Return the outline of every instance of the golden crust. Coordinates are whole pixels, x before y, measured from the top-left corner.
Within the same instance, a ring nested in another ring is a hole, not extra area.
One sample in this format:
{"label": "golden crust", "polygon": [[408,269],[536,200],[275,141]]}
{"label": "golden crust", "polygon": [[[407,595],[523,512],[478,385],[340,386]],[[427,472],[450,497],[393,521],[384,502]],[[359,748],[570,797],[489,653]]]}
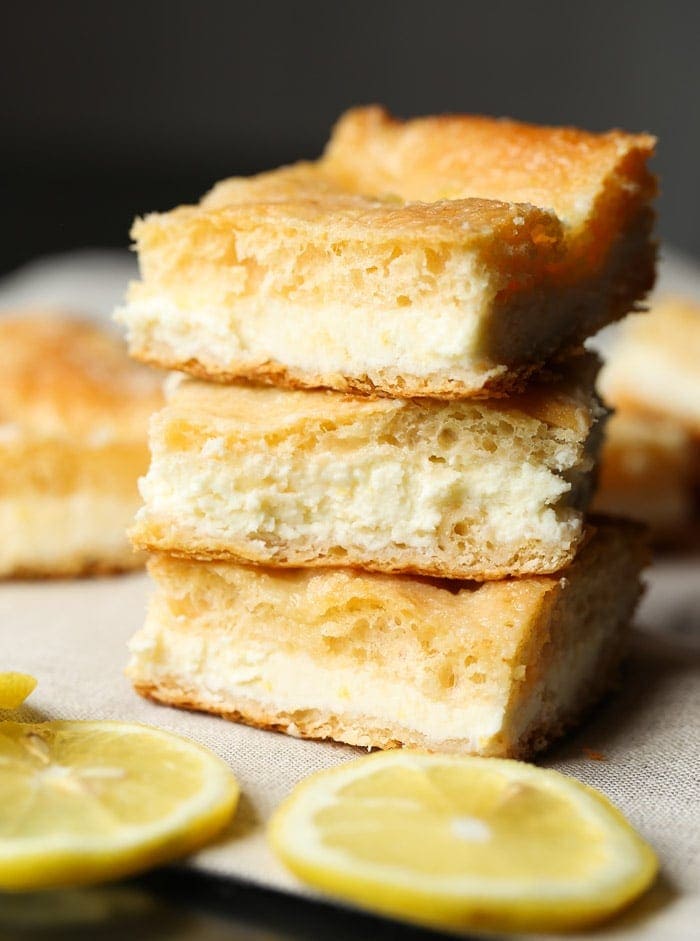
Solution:
{"label": "golden crust", "polygon": [[[524,547],[522,553],[510,558],[507,563],[499,565],[486,558],[481,561],[444,560],[425,557],[412,562],[388,553],[375,552],[370,559],[358,559],[317,547],[297,551],[287,548],[283,553],[271,557],[269,552],[256,553],[254,549],[240,554],[224,543],[209,545],[172,545],[162,537],[160,528],[136,528],[129,531],[134,546],[139,550],[155,553],[166,552],[173,558],[184,561],[213,563],[222,562],[243,565],[257,564],[263,566],[273,566],[292,571],[302,566],[311,570],[324,571],[341,565],[348,571],[359,573],[364,571],[391,576],[420,576],[450,580],[462,579],[493,583],[509,577],[526,578],[535,572],[550,573],[570,564],[575,558],[578,542],[557,550],[556,555],[532,558],[531,546]],[[585,529],[580,536],[581,541],[585,538]]]}
{"label": "golden crust", "polygon": [[[585,224],[605,190],[624,179],[638,190],[641,202],[653,197],[657,183],[646,167],[656,142],[653,136],[616,130],[601,134],[570,128],[537,126],[510,120],[471,115],[448,115],[400,121],[378,106],[351,109],[339,119],[322,158],[316,163],[304,162],[246,179],[234,178],[220,182],[202,199],[202,208],[210,210],[249,205],[251,214],[270,212],[270,204],[292,205],[297,199],[307,213],[341,210],[372,203],[403,231],[419,230],[424,223],[446,212],[450,229],[466,209],[469,218],[487,227],[501,215],[507,204],[518,205],[526,215],[536,207],[554,213],[570,231]],[[556,227],[540,214],[534,222],[546,225],[541,237],[556,237]]]}
{"label": "golden crust", "polygon": [[80,440],[92,433],[124,441],[143,441],[149,415],[162,404],[162,374],[143,368],[129,360],[120,340],[94,325],[59,311],[6,312],[0,316],[0,344],[3,366],[0,376],[0,424],[7,424],[32,436],[66,436]]}
{"label": "golden crust", "polygon": [[[173,389],[162,416],[173,421],[201,418],[205,422],[220,419],[229,422],[243,434],[258,429],[267,436],[284,431],[315,429],[318,424],[327,421],[350,425],[375,413],[389,414],[423,409],[427,416],[448,407],[437,401],[370,395],[339,394],[333,390],[291,391],[232,382],[230,391],[209,383],[184,380]],[[581,435],[589,430],[595,419],[594,382],[601,363],[596,356],[588,353],[550,371],[547,382],[530,385],[524,393],[494,400],[493,408],[517,421],[530,419]],[[479,407],[489,408],[488,400],[482,400]]]}
{"label": "golden crust", "polygon": [[[145,629],[135,638],[130,675],[138,691],[164,703],[209,711],[239,721],[306,737],[330,738],[365,747],[423,746],[431,749],[528,758],[570,727],[609,685],[623,648],[627,624],[639,593],[638,574],[648,557],[641,528],[597,519],[597,531],[570,569],[558,575],[484,584],[382,576],[361,572],[283,572],[217,563],[184,563],[158,555],[149,564],[158,588]],[[438,724],[431,733],[418,717],[431,703],[450,704],[454,715],[486,707],[488,718],[478,711],[449,730]],[[327,690],[308,679],[296,682],[293,664],[306,662],[328,673]],[[268,648],[289,665],[272,684],[263,668]],[[392,714],[396,684],[405,689],[404,721]],[[333,697],[332,687],[346,683],[349,670],[360,684]],[[502,715],[500,728],[492,724],[496,714]]]}
{"label": "golden crust", "polygon": [[470,197],[514,203],[522,203],[552,209],[570,230],[586,223],[596,201],[617,176],[627,176],[650,196],[656,185],[645,165],[654,148],[655,138],[647,134],[631,134],[617,130],[599,134],[568,127],[545,127],[504,119],[470,115],[447,115],[402,121],[391,117],[385,109],[376,106],[352,109],[339,119],[322,160],[328,173],[351,191],[396,194],[403,199],[427,201]]}
{"label": "golden crust", "polygon": [[[195,239],[201,230],[221,225],[228,231],[268,231],[272,234],[287,225],[302,236],[315,237],[321,225],[328,234],[328,242],[342,238],[370,245],[393,240],[445,243],[457,241],[463,246],[498,239],[500,245],[492,245],[494,253],[511,254],[517,245],[526,244],[531,248],[528,256],[515,256],[525,268],[534,246],[542,246],[544,256],[554,262],[560,253],[561,225],[551,213],[533,206],[470,198],[399,204],[390,201],[342,192],[332,195],[325,191],[326,184],[322,182],[323,198],[299,198],[292,185],[285,201],[225,203],[219,206],[214,196],[204,197],[200,208],[184,206],[174,210],[165,217],[155,216],[153,224],[165,221],[185,234],[190,226]],[[137,220],[133,236],[138,239],[145,229],[147,239],[157,237]]]}

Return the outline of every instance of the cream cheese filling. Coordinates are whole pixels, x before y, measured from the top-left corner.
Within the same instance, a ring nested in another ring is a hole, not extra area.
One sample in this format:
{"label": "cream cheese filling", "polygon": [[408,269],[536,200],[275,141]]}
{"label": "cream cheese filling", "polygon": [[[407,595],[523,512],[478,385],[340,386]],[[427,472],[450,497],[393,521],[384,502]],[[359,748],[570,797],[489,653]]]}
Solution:
{"label": "cream cheese filling", "polygon": [[465,445],[466,459],[458,460],[452,452],[446,453],[444,463],[428,463],[428,453],[379,445],[358,446],[351,454],[279,454],[250,450],[226,456],[225,438],[211,438],[197,451],[172,454],[155,449],[150,470],[139,486],[146,505],[137,514],[137,526],[152,521],[192,533],[199,539],[259,549],[278,544],[355,547],[365,552],[377,552],[391,547],[434,548],[441,539],[458,539],[449,533],[448,521],[466,520],[468,538],[489,540],[498,545],[517,545],[531,540],[569,544],[580,534],[580,513],[562,500],[572,485],[546,466],[495,458],[492,454],[470,453]]}
{"label": "cream cheese filling", "polygon": [[168,678],[200,693],[205,700],[215,705],[246,698],[259,702],[265,710],[273,713],[317,710],[330,716],[347,717],[347,721],[371,719],[382,727],[403,726],[435,742],[458,740],[471,750],[483,749],[502,729],[509,689],[490,697],[474,688],[468,697],[437,700],[430,699],[409,683],[380,677],[375,670],[358,670],[357,666],[321,666],[303,652],[289,652],[252,642],[223,642],[220,636],[207,640],[200,635],[170,630],[157,624],[152,616],[145,627],[130,642],[132,657],[129,673],[139,681],[158,682]]}
{"label": "cream cheese filling", "polygon": [[[417,304],[397,309],[378,310],[370,305],[353,308],[330,299],[321,306],[307,306],[270,299],[255,305],[239,300],[231,310],[205,303],[195,308],[182,308],[165,296],[136,298],[116,312],[117,319],[128,327],[128,340],[133,348],[164,347],[172,350],[179,360],[198,359],[205,363],[214,361],[225,368],[241,361],[255,365],[275,361],[290,367],[324,374],[333,373],[361,376],[378,371],[419,376],[456,367],[469,367],[469,359],[479,355],[480,309],[486,303],[478,291],[473,298],[460,299],[460,303],[431,306]],[[478,363],[480,374],[491,364]]]}

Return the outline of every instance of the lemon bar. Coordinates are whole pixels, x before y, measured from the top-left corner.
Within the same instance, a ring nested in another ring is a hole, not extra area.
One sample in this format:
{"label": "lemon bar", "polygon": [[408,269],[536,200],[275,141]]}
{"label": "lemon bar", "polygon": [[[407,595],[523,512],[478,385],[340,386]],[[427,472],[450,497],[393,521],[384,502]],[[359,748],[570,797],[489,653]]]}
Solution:
{"label": "lemon bar", "polygon": [[131,352],[136,358],[213,380],[249,379],[297,387],[321,387],[404,396],[467,397],[511,391],[546,362],[580,345],[586,337],[634,308],[654,282],[655,249],[651,237],[655,180],[646,166],[655,145],[651,136],[613,131],[602,134],[463,115],[396,121],[378,106],[351,110],[340,119],[322,158],[251,177],[221,181],[200,203],[136,220],[133,230],[141,271],[117,317],[127,326]]}
{"label": "lemon bar", "polygon": [[96,326],[59,312],[33,311],[0,316],[0,521],[0,577],[73,575],[133,568],[145,562],[132,548],[125,533],[139,504],[137,479],[148,467],[147,423],[150,413],[162,405],[161,378],[153,371],[129,360],[119,340]]}
{"label": "lemon bar", "polygon": [[208,711],[234,720],[303,737],[328,738],[365,747],[414,746],[495,756],[528,757],[557,737],[609,686],[623,646],[625,631],[640,591],[639,574],[646,558],[644,540],[635,524],[601,522],[571,567],[557,575],[478,583],[375,574],[352,570],[275,569],[218,562],[192,562],[157,553],[148,564],[156,586],[143,629],[132,639],[129,674],[138,692],[164,703]]}
{"label": "lemon bar", "polygon": [[700,448],[684,427],[668,419],[646,413],[623,409],[615,413],[606,426],[605,440],[601,454],[599,481],[593,504],[595,510],[623,516],[646,523],[660,542],[675,541],[682,532],[689,528],[696,513],[697,474],[700,467]]}
{"label": "lemon bar", "polygon": [[186,379],[176,389],[164,410],[155,416],[150,427],[151,467],[140,485],[145,501],[131,534],[137,546],[200,559],[226,559],[276,565],[357,566],[385,572],[407,571],[445,577],[496,579],[506,574],[554,572],[571,560],[583,535],[583,512],[589,499],[604,413],[593,390],[598,361],[583,356],[556,380],[509,399],[452,401],[373,398],[321,390],[304,391],[242,385],[221,385]]}
{"label": "lemon bar", "polygon": [[649,413],[686,429],[691,436],[700,437],[700,304],[680,298],[668,297],[655,303],[648,314],[628,318],[620,327],[618,336],[613,341],[608,354],[609,358],[600,376],[600,386],[605,397],[619,410]]}

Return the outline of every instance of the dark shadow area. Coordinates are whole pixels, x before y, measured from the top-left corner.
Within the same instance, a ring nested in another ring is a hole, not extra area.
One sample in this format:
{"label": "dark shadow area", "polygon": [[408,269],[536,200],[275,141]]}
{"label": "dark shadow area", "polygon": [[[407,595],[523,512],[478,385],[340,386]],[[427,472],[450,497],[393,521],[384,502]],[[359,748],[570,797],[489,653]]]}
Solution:
{"label": "dark shadow area", "polygon": [[[327,903],[322,903],[188,871],[159,870],[132,882],[111,886],[19,895],[0,894],[0,941],[131,941],[224,941],[357,941],[370,938],[374,941],[436,941],[454,936],[397,923]],[[477,938],[463,933],[460,938]]]}
{"label": "dark shadow area", "polygon": [[0,35],[0,116],[4,135],[0,156],[0,191],[4,222],[0,236],[0,273],[42,254],[89,246],[126,246],[133,216],[195,200],[220,177],[249,173],[319,153],[338,114],[355,103],[382,102],[399,115],[461,111],[506,115],[540,123],[573,124],[599,131],[615,126],[656,132],[661,142],[656,167],[662,177],[661,234],[682,248],[700,255],[696,170],[700,157],[700,123],[695,120],[692,92],[700,82],[700,58],[697,53],[700,6],[687,0],[666,3],[592,0],[572,13],[567,4],[536,0],[524,5],[498,0],[487,5],[445,0],[433,17],[419,0],[330,4],[312,0],[302,5],[271,2],[241,5],[219,0],[153,0],[141,5],[38,1],[7,6]]}
{"label": "dark shadow area", "polygon": [[616,742],[627,739],[630,725],[625,721],[627,716],[637,726],[644,726],[656,714],[659,697],[683,677],[695,676],[700,684],[700,650],[661,635],[655,635],[634,631],[629,654],[623,665],[614,690],[597,706],[593,709],[579,731],[546,753],[547,764],[578,758],[583,754],[600,754],[604,760],[606,752],[614,750]]}
{"label": "dark shadow area", "polygon": [[[276,941],[353,941],[370,938],[374,941],[392,941],[399,938],[408,941],[442,941],[454,935],[397,923],[337,905],[330,901],[322,903],[229,880],[208,877],[189,872],[168,872],[155,873],[144,880],[145,885],[164,900],[186,891],[188,895],[188,902],[194,909],[234,918],[240,926],[256,927],[265,930],[264,937]],[[459,937],[467,939],[483,937],[460,932]]]}
{"label": "dark shadow area", "polygon": [[[122,941],[127,937],[132,941],[157,941],[180,938],[210,940],[236,937],[228,933],[212,934],[205,921],[194,916],[175,899],[164,899],[134,882],[112,886],[19,894],[0,893],[0,941],[87,941],[92,938],[101,941]],[[206,928],[204,933],[196,934],[198,921]]]}

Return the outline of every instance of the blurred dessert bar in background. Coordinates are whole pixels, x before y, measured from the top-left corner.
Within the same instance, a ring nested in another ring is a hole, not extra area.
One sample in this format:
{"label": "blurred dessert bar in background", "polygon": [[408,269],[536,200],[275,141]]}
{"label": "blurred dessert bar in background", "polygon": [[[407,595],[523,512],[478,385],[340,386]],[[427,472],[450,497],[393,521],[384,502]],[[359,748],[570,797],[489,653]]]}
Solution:
{"label": "blurred dessert bar in background", "polygon": [[607,362],[599,377],[599,390],[616,412],[607,425],[598,492],[594,506],[601,511],[616,513],[648,523],[659,543],[682,543],[697,536],[700,512],[700,305],[677,298],[665,298],[655,303],[648,314],[630,316],[620,327],[606,354]]}
{"label": "blurred dessert bar in background", "polygon": [[125,534],[139,502],[136,480],[148,467],[147,426],[149,415],[162,404],[162,374],[130,361],[119,339],[95,325],[55,310],[11,311],[0,314],[0,492],[0,576],[65,576],[130,569],[143,564],[143,557],[134,552]]}

